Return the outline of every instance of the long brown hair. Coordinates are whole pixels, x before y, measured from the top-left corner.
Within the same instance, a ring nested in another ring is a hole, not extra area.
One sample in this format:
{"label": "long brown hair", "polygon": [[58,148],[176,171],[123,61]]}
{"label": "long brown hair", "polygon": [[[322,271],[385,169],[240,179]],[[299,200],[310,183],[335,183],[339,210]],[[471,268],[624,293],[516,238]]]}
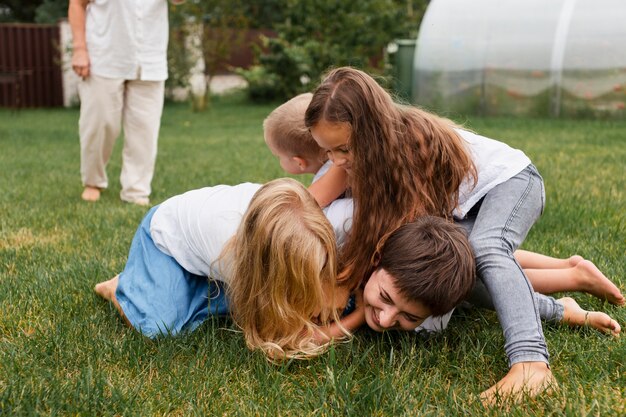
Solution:
{"label": "long brown hair", "polygon": [[449,218],[458,204],[460,184],[467,179],[473,181],[476,177],[476,169],[460,135],[455,131],[456,125],[450,121],[415,107],[398,105],[375,80],[363,72],[347,66],[330,71],[315,92],[305,115],[305,122],[309,129],[322,120],[333,123],[341,122],[350,123],[351,135],[348,145],[352,154],[352,171],[351,184],[355,207],[351,235],[341,254],[341,280],[348,279],[354,287],[371,273],[373,263],[386,236],[401,225],[420,216],[429,215]]}

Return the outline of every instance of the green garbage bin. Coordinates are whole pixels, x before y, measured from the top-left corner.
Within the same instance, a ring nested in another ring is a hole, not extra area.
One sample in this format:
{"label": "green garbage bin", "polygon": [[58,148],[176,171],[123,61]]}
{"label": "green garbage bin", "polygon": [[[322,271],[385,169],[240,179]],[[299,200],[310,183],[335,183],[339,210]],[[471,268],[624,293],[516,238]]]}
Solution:
{"label": "green garbage bin", "polygon": [[416,44],[416,40],[412,39],[398,39],[393,42],[397,45],[397,50],[395,53],[395,90],[399,98],[412,102],[413,80],[413,68],[414,56]]}

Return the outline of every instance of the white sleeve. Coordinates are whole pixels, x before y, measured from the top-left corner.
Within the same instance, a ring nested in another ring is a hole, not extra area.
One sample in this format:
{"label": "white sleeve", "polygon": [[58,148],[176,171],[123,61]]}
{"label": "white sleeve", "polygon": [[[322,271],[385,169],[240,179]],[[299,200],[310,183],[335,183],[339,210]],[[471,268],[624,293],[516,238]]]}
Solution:
{"label": "white sleeve", "polygon": [[345,241],[352,225],[353,209],[353,198],[342,198],[333,201],[332,203],[323,209],[323,211],[334,229],[338,248],[341,247]]}
{"label": "white sleeve", "polygon": [[415,332],[426,332],[430,333],[435,332],[440,332],[446,329],[454,309],[452,310],[442,315],[438,316],[430,316],[426,318],[422,324],[415,329]]}

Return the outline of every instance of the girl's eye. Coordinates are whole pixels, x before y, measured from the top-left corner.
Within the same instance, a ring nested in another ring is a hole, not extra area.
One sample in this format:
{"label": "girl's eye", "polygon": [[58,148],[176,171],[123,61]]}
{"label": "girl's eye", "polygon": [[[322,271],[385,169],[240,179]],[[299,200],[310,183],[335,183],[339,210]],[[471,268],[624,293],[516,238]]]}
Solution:
{"label": "girl's eye", "polygon": [[343,147],[342,148],[338,148],[333,150],[327,150],[326,153],[327,156],[331,156],[334,152],[346,155],[344,154],[349,154],[351,149]]}

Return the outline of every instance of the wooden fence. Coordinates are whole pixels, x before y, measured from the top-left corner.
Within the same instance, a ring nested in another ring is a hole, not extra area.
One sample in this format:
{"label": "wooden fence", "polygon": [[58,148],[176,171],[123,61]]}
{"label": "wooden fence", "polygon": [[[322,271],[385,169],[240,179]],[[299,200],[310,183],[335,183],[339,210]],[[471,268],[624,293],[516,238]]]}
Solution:
{"label": "wooden fence", "polygon": [[0,24],[0,107],[54,107],[63,105],[63,96],[62,73],[60,66],[61,58],[59,29],[57,25],[23,24]]}
{"label": "wooden fence", "polygon": [[[78,79],[72,72],[67,63],[65,69],[60,62],[68,62],[71,58],[66,46],[71,44],[71,34],[67,22],[62,22],[58,25],[24,24],[18,23],[0,24],[0,107],[24,108],[43,107],[52,107],[75,104]],[[253,45],[260,45],[260,35],[275,36],[275,32],[268,30],[249,30],[243,35],[224,66],[217,71],[226,74],[232,67],[247,68],[253,63]]]}

